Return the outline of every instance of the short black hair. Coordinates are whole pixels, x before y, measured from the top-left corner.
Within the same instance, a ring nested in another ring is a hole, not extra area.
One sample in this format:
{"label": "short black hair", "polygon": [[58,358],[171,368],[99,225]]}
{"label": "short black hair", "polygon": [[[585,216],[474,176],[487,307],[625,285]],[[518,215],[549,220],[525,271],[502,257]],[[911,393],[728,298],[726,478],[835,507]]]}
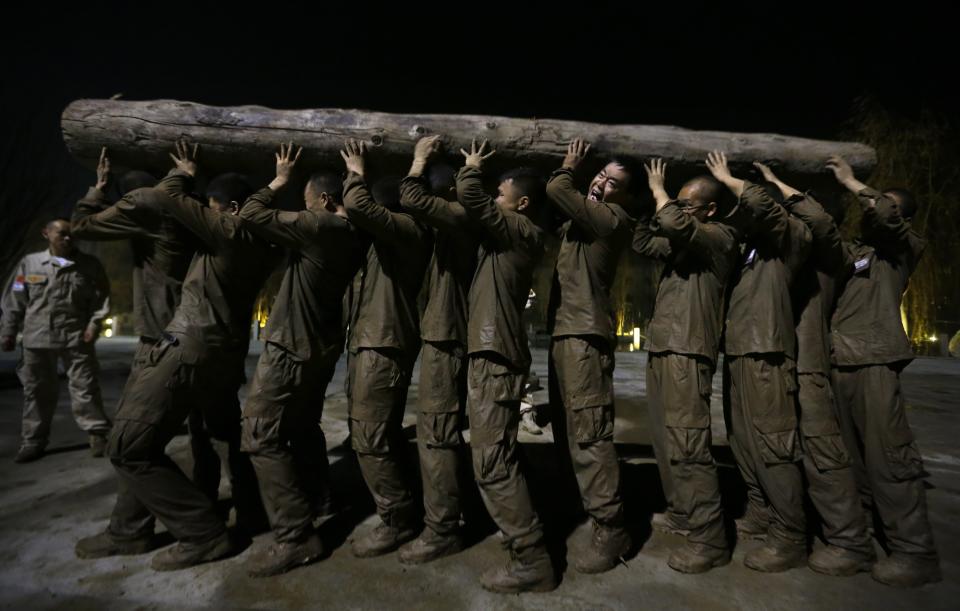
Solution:
{"label": "short black hair", "polygon": [[69,218],[57,216],[59,217],[54,217],[49,219],[44,226],[44,230],[49,229],[52,224],[58,222],[63,222],[70,226],[71,222]]}
{"label": "short black hair", "polygon": [[707,174],[703,174],[690,179],[686,181],[681,189],[694,184],[704,190],[705,203],[712,201],[717,205],[717,211],[714,218],[721,218],[727,215],[733,206],[733,197],[731,192],[718,180],[714,176]]}
{"label": "short black hair", "polygon": [[522,166],[513,169],[503,174],[500,178],[500,182],[510,180],[515,187],[520,191],[521,196],[527,196],[530,200],[530,205],[533,207],[539,206],[546,198],[546,182],[542,173],[532,167]]}
{"label": "short black hair", "polygon": [[455,189],[456,183],[456,171],[453,166],[445,163],[431,163],[427,169],[427,180],[430,186],[431,193],[437,196],[443,196],[449,194],[451,189]]}
{"label": "short black hair", "polygon": [[316,194],[325,193],[334,197],[336,201],[342,201],[343,185],[343,180],[340,174],[331,170],[320,170],[310,175],[308,183]]}
{"label": "short black hair", "polygon": [[637,161],[631,157],[621,155],[617,155],[610,158],[606,164],[613,163],[622,167],[630,177],[627,187],[627,192],[634,195],[641,191],[641,187],[646,184],[642,179],[645,172]]}
{"label": "short black hair", "polygon": [[215,199],[222,204],[228,204],[236,201],[238,205],[242,206],[254,191],[247,177],[238,173],[225,173],[219,175],[210,181],[206,190],[206,197]]}
{"label": "short black hair", "polygon": [[154,187],[158,182],[155,176],[148,172],[141,170],[130,170],[122,175],[118,180],[117,187],[121,194],[124,195],[136,189],[150,187]]}
{"label": "short black hair", "polygon": [[385,176],[373,183],[371,187],[371,194],[375,202],[386,208],[398,208],[400,199],[399,186],[400,179],[396,176]]}
{"label": "short black hair", "polygon": [[899,205],[901,215],[907,219],[912,219],[918,208],[918,204],[912,192],[902,187],[886,188],[883,192],[886,195],[892,196]]}

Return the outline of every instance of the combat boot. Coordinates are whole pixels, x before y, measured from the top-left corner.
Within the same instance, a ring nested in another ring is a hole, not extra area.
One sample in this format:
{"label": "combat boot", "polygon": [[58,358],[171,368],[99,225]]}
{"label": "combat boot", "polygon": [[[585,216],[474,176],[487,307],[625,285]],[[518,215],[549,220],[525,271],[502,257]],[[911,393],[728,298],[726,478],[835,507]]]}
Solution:
{"label": "combat boot", "polygon": [[679,572],[691,574],[704,573],[711,569],[728,564],[731,558],[731,553],[729,549],[716,547],[704,544],[687,541],[685,544],[672,552],[667,563],[670,568]]}
{"label": "combat boot", "polygon": [[426,527],[417,538],[400,548],[398,556],[401,563],[408,564],[422,564],[446,556],[454,554],[462,550],[464,546],[462,538],[459,534],[439,534],[429,527]]}
{"label": "combat boot", "polygon": [[481,575],[480,580],[482,587],[489,591],[501,593],[545,592],[554,590],[557,586],[556,578],[550,558],[544,545],[542,543],[520,549],[509,549],[510,559],[506,564],[498,568],[490,569]]}
{"label": "combat boot", "polygon": [[157,571],[169,571],[178,570],[221,559],[233,554],[237,548],[226,531],[206,543],[195,543],[179,542],[156,554],[151,561],[151,567]]}
{"label": "combat boot", "polygon": [[324,554],[324,547],[318,534],[314,533],[301,541],[283,542],[273,542],[266,548],[261,550],[250,557],[245,564],[248,575],[252,577],[266,577],[285,573],[299,566],[306,565],[316,561]]}
{"label": "combat boot", "polygon": [[354,540],[352,544],[352,554],[358,558],[366,558],[380,556],[396,550],[400,545],[416,537],[418,531],[408,526],[393,526],[382,522],[361,538]]}
{"label": "combat boot", "polygon": [[45,454],[44,447],[32,445],[30,446],[22,446],[14,458],[14,462],[19,463],[28,463],[39,459]]}
{"label": "combat boot", "polygon": [[876,555],[872,549],[867,553],[848,549],[829,544],[825,547],[815,550],[808,559],[808,565],[811,570],[822,574],[834,576],[851,576],[861,572],[869,571],[876,561]]}
{"label": "combat boot", "polygon": [[887,585],[906,588],[922,586],[927,583],[934,583],[942,580],[942,576],[939,561],[936,557],[930,558],[912,554],[894,553],[874,565],[872,571],[872,579]]}
{"label": "combat boot", "polygon": [[600,524],[594,521],[592,534],[589,545],[584,549],[579,551],[574,567],[579,573],[593,574],[605,572],[610,570],[617,566],[630,551],[632,547],[632,539],[628,532],[622,527],[612,527]]}
{"label": "combat boot", "polygon": [[747,553],[744,559],[744,565],[754,570],[771,573],[780,572],[805,565],[807,556],[805,544],[781,541],[768,538],[767,542],[762,546]]}
{"label": "combat boot", "polygon": [[540,426],[536,423],[533,410],[522,411],[520,426],[520,430],[532,435],[542,435],[543,431]]}
{"label": "combat boot", "polygon": [[116,540],[107,530],[96,535],[80,539],[75,546],[75,553],[78,558],[85,559],[91,559],[117,556],[145,554],[156,548],[156,539],[154,535],[128,540]]}

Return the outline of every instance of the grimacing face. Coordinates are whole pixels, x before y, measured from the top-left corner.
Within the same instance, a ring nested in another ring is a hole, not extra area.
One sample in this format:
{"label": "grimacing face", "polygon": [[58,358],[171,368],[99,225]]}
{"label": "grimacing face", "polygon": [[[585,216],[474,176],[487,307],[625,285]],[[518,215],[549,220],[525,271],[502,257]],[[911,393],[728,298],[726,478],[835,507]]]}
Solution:
{"label": "grimacing face", "polygon": [[611,162],[598,172],[591,182],[588,191],[587,197],[593,201],[623,204],[629,195],[627,189],[632,178],[625,168],[615,162]]}
{"label": "grimacing face", "polygon": [[683,206],[684,212],[691,215],[699,221],[704,222],[715,214],[717,209],[717,205],[708,195],[702,185],[695,183],[688,183],[681,188],[677,198]]}

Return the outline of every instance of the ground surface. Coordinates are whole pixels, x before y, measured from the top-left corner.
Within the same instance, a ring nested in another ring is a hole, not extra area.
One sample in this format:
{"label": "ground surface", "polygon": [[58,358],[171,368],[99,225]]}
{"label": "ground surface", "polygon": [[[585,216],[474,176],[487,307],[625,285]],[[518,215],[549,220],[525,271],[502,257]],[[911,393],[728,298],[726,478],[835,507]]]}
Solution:
{"label": "ground surface", "polygon": [[[561,585],[553,594],[502,596],[485,593],[475,581],[480,571],[505,559],[494,530],[474,495],[466,510],[471,546],[462,553],[419,568],[401,565],[394,554],[371,560],[357,560],[350,555],[348,539],[374,525],[373,509],[352,456],[341,447],[346,431],[341,365],[328,391],[324,423],[330,445],[334,484],[345,509],[320,527],[331,554],[320,563],[275,578],[255,581],[246,577],[241,565],[250,550],[233,559],[175,573],[156,573],[149,568],[149,556],[83,561],[73,555],[76,539],[99,532],[106,526],[117,486],[109,462],[89,457],[85,437],[71,420],[64,381],[49,454],[38,462],[19,466],[11,461],[18,444],[21,391],[13,374],[17,354],[0,354],[0,608],[275,609],[332,608],[502,609],[507,608],[570,609],[624,608],[675,609],[960,609],[960,448],[960,359],[917,359],[903,375],[910,418],[930,474],[928,492],[930,513],[943,564],[944,582],[917,590],[901,591],[883,587],[864,574],[851,578],[826,578],[804,568],[777,575],[758,574],[742,566],[742,555],[757,543],[738,543],[732,564],[700,576],[683,576],[666,567],[666,557],[680,539],[648,531],[649,514],[664,507],[648,443],[644,395],[645,353],[618,353],[617,384],[617,438],[623,462],[624,487],[631,529],[642,547],[627,563],[602,576],[583,576],[566,567],[584,533],[573,532],[558,500],[551,437],[520,434],[530,479],[551,539],[557,542],[551,550],[563,571]],[[129,368],[133,340],[117,338],[99,343],[105,400],[112,413]],[[715,376],[714,436],[728,518],[740,515],[744,496],[726,447]],[[169,449],[182,465],[190,459],[185,437],[176,438]],[[405,424],[412,443],[417,391],[411,388]],[[533,370],[546,374],[545,351],[536,350]],[[254,548],[269,543],[269,534],[255,539]],[[248,360],[248,375],[255,363],[257,349]]]}

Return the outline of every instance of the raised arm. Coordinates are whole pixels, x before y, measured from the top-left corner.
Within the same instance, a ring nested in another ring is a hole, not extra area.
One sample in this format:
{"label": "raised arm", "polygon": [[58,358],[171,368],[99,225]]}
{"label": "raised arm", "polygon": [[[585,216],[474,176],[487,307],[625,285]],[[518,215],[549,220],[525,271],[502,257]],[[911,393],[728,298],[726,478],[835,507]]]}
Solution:
{"label": "raised arm", "polygon": [[605,237],[615,231],[621,221],[608,204],[590,199],[579,192],[574,185],[574,173],[588,154],[591,145],[579,138],[570,142],[561,168],[555,171],[548,182],[546,188],[548,199],[558,207],[591,238]]}
{"label": "raised arm", "polygon": [[208,250],[216,250],[225,238],[229,236],[220,214],[187,194],[192,183],[197,169],[196,158],[199,146],[194,144],[192,149],[186,141],[182,140],[177,142],[175,155],[171,154],[176,167],[170,171],[166,177],[158,183],[157,188],[169,196],[163,202],[166,209],[173,217],[201,240]]}
{"label": "raised arm", "polygon": [[486,152],[487,142],[485,141],[478,147],[473,140],[470,152],[460,149],[465,158],[465,165],[458,173],[456,179],[458,199],[471,219],[480,227],[486,236],[498,250],[506,250],[512,247],[514,241],[507,224],[506,218],[493,199],[483,190],[481,163],[494,154],[493,150]]}
{"label": "raised arm", "polygon": [[441,141],[439,135],[424,137],[415,145],[414,158],[409,174],[400,181],[400,203],[404,210],[421,222],[442,230],[462,231],[470,227],[470,220],[462,205],[456,202],[432,195],[429,191],[424,172],[430,159],[439,150]]}
{"label": "raised arm", "polygon": [[104,241],[142,237],[157,238],[161,214],[155,199],[146,195],[149,191],[137,190],[127,194],[112,207],[103,192],[110,179],[110,162],[105,146],[102,150],[97,169],[97,182],[76,205],[71,220],[71,233],[75,238],[91,241]]}
{"label": "raised arm", "polygon": [[350,219],[357,227],[370,233],[375,238],[400,246],[425,239],[426,231],[408,214],[392,212],[374,201],[364,180],[366,147],[364,143],[349,139],[340,154],[344,159],[348,172],[344,185],[344,206]]}

